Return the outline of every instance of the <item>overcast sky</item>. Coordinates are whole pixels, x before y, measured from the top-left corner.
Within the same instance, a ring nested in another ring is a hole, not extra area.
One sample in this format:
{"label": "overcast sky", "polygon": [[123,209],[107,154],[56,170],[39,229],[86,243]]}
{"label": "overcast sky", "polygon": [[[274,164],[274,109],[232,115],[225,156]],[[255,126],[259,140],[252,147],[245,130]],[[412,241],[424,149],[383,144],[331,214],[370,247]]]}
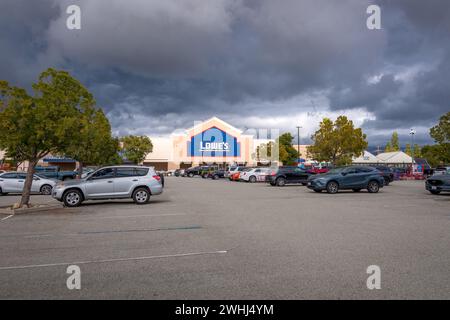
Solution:
{"label": "overcast sky", "polygon": [[[0,78],[28,88],[40,72],[49,67],[67,69],[90,89],[109,118],[115,135],[136,134],[163,135],[176,129],[191,127],[194,121],[217,116],[239,128],[277,128],[295,133],[297,124],[302,126],[301,139],[306,144],[322,118],[345,114],[366,131],[371,146],[384,145],[394,129],[399,132],[402,146],[410,141],[408,134],[411,126],[417,129],[416,142],[431,143],[428,131],[441,115],[450,110],[450,0],[394,0],[378,1],[356,0],[282,0],[76,0],[66,1],[50,0],[2,0],[0,11]],[[366,7],[375,3],[381,7],[381,30],[368,30],[366,26]],[[68,30],[66,26],[66,7],[74,3],[81,7],[81,30]]]}

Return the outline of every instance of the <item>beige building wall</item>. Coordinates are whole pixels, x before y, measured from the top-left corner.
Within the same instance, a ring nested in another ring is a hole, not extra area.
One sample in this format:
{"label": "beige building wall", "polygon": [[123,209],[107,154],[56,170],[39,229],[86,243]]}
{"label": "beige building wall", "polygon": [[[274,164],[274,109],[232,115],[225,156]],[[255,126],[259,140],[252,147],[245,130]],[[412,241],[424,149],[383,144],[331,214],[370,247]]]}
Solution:
{"label": "beige building wall", "polygon": [[306,160],[307,161],[313,161],[313,160],[308,154],[307,148],[311,145],[300,145],[295,144],[295,145],[292,146],[296,149],[294,150],[298,150],[298,147],[300,146],[300,158],[302,158]]}
{"label": "beige building wall", "polygon": [[[184,132],[178,133],[163,137],[150,137],[153,144],[153,152],[146,155],[143,165],[153,166],[157,169],[162,170],[173,170],[181,167],[184,168],[197,165],[204,163],[215,163],[219,164],[224,163],[245,163],[251,166],[256,164],[256,159],[254,159],[254,155],[256,148],[259,144],[270,140],[261,140],[255,141],[252,135],[244,135],[242,131],[215,117],[214,117],[203,122],[199,122]],[[187,148],[191,138],[213,127],[215,127],[236,138],[240,146],[240,156],[235,157],[229,156],[218,156],[214,157],[210,156],[189,156]]]}

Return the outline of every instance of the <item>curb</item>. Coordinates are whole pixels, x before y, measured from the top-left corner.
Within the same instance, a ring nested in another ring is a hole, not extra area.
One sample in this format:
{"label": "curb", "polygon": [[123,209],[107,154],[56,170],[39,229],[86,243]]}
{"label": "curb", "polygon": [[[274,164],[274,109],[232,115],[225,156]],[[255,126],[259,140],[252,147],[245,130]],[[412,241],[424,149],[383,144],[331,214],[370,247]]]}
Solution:
{"label": "curb", "polygon": [[62,209],[64,205],[60,204],[54,204],[50,205],[39,205],[36,207],[26,208],[10,209],[10,207],[0,207],[0,215],[11,215],[22,214],[26,214],[44,211],[58,209]]}

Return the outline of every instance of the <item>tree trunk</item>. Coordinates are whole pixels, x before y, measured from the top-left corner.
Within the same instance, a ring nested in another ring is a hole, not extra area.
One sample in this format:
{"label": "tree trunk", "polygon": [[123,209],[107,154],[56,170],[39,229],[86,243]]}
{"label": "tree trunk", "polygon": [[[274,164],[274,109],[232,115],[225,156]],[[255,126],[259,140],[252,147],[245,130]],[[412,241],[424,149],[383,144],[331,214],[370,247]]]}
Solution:
{"label": "tree trunk", "polygon": [[24,187],[22,191],[22,195],[20,205],[20,209],[21,207],[25,206],[29,207],[29,205],[31,189],[33,181],[33,176],[35,171],[35,167],[37,163],[38,160],[31,160],[33,161],[29,161],[29,165],[27,171],[26,179],[24,185]]}
{"label": "tree trunk", "polygon": [[79,165],[77,172],[77,179],[81,179],[83,172],[83,163],[80,161],[78,161]]}

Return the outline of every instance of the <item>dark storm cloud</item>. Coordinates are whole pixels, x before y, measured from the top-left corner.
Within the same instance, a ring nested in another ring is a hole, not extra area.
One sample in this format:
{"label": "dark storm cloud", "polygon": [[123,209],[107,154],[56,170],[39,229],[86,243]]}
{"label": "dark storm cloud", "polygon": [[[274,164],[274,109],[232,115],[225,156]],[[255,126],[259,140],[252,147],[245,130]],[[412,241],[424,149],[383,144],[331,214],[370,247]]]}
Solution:
{"label": "dark storm cloud", "polygon": [[[117,134],[134,133],[161,134],[192,125],[193,121],[216,115],[241,127],[262,126],[292,130],[293,122],[304,121],[308,136],[322,114],[333,116],[343,113],[351,115],[368,131],[371,144],[382,143],[393,129],[406,130],[413,126],[418,127],[423,142],[428,140],[426,128],[435,123],[440,115],[449,110],[450,3],[446,1],[377,1],[382,10],[382,30],[372,31],[366,28],[366,7],[374,1],[364,0],[333,1],[302,0],[271,1],[219,0],[214,1],[194,0],[177,1],[143,0],[122,1],[116,0],[41,1],[7,1],[0,12],[0,77],[21,85],[29,85],[39,72],[49,66],[64,68],[70,71],[93,91],[100,105],[104,107]],[[79,4],[82,10],[82,30],[75,31],[65,28],[65,10],[68,4]]]}

